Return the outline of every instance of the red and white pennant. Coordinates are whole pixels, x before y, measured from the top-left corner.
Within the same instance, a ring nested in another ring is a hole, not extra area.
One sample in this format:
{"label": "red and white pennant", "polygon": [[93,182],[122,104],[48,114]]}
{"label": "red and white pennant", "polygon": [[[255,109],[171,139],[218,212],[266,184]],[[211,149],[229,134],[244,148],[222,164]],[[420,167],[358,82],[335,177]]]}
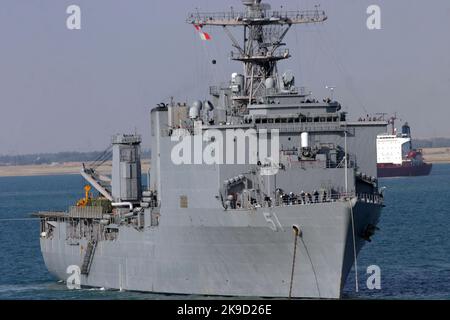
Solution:
{"label": "red and white pennant", "polygon": [[202,26],[200,25],[194,25],[194,27],[198,32],[200,36],[201,39],[205,41],[211,40],[211,36],[206,32],[205,33],[202,29]]}

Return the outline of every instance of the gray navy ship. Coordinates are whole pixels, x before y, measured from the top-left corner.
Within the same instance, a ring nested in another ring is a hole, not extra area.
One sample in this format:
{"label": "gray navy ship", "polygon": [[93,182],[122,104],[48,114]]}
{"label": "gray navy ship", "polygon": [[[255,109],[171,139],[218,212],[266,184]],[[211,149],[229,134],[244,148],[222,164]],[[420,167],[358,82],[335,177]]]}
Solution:
{"label": "gray navy ship", "polygon": [[[152,158],[148,185],[142,185],[140,157],[141,136],[121,134],[113,136],[110,150],[92,164],[83,166],[81,173],[88,183],[86,197],[65,212],[40,212],[40,244],[45,263],[50,273],[59,279],[80,286],[172,294],[256,297],[340,298],[348,275],[361,249],[375,233],[383,205],[383,196],[379,189],[377,175],[376,136],[386,130],[386,122],[351,122],[339,103],[329,97],[319,102],[304,88],[296,86],[293,72],[278,72],[277,63],[291,57],[282,40],[295,24],[323,23],[328,18],[322,10],[273,12],[269,5],[257,0],[244,0],[242,12],[189,14],[187,21],[206,37],[203,27],[219,27],[230,37],[234,50],[230,58],[243,64],[243,73],[233,73],[229,82],[210,87],[210,97],[191,102],[168,101],[152,108],[150,117]],[[102,175],[95,169],[112,153],[112,176]],[[236,37],[233,30],[243,30],[243,36]],[[89,193],[90,186],[96,190],[94,197]]]}

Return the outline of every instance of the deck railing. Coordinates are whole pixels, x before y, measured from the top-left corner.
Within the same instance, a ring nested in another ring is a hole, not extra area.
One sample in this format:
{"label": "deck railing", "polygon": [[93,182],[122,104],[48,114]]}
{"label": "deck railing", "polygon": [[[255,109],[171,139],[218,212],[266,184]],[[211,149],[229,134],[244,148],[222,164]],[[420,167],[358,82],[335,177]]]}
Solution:
{"label": "deck railing", "polygon": [[284,23],[288,22],[294,24],[320,22],[324,21],[328,18],[323,10],[273,11],[268,10],[256,11],[249,11],[245,12],[232,10],[228,12],[204,12],[190,13],[186,21],[189,23],[199,25],[242,25],[249,21],[267,21],[273,23],[284,22]]}
{"label": "deck railing", "polygon": [[331,203],[339,201],[349,201],[355,198],[359,202],[382,205],[384,201],[384,197],[380,194],[353,193],[334,193],[332,194],[320,192],[317,196],[312,193],[305,193],[304,197],[300,195],[296,195],[293,197],[286,195],[276,201],[266,201],[259,207],[279,207],[301,205],[314,205],[327,203]]}

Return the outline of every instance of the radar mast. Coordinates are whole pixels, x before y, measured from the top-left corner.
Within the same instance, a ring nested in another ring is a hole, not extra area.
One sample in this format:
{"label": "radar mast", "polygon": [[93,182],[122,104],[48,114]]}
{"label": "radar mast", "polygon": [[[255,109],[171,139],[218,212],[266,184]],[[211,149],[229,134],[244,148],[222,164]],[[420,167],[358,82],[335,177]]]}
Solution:
{"label": "radar mast", "polygon": [[[242,0],[243,5],[247,8],[242,12],[233,11],[214,13],[193,13],[189,15],[187,22],[196,26],[203,26],[222,27],[237,51],[231,52],[231,59],[242,62],[244,66],[244,86],[241,96],[234,99],[240,101],[242,105],[252,104],[255,98],[266,96],[267,83],[279,88],[279,77],[276,62],[290,58],[289,49],[283,48],[286,44],[282,42],[291,27],[296,24],[319,23],[328,19],[325,13],[317,5],[315,10],[303,11],[278,11],[272,10],[269,4],[263,3],[259,0]],[[230,27],[244,27],[244,37],[241,43],[231,34]],[[292,81],[293,77],[289,74],[288,78]]]}

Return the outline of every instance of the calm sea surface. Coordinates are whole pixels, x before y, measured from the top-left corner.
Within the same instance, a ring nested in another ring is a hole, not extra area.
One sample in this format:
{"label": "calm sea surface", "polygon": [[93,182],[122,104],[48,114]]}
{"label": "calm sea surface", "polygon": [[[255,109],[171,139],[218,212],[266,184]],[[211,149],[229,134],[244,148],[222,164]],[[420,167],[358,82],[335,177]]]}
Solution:
{"label": "calm sea surface", "polygon": [[[345,289],[345,298],[354,299],[364,298],[391,299],[450,299],[450,165],[435,165],[431,175],[426,177],[398,178],[381,180],[381,185],[386,187],[386,205],[379,225],[380,229],[372,242],[366,245],[358,258],[359,293],[355,292],[355,272],[350,273]],[[64,283],[59,283],[47,272],[39,248],[39,222],[29,218],[30,213],[38,211],[53,210],[64,210],[82,196],[84,183],[80,176],[66,176],[22,177],[0,178],[0,299],[156,299],[179,298],[180,296],[161,295],[93,289],[71,291],[66,289]],[[368,290],[366,286],[367,275],[366,270],[369,265],[378,265],[381,269],[381,290]],[[199,298],[193,295],[187,298]]]}

